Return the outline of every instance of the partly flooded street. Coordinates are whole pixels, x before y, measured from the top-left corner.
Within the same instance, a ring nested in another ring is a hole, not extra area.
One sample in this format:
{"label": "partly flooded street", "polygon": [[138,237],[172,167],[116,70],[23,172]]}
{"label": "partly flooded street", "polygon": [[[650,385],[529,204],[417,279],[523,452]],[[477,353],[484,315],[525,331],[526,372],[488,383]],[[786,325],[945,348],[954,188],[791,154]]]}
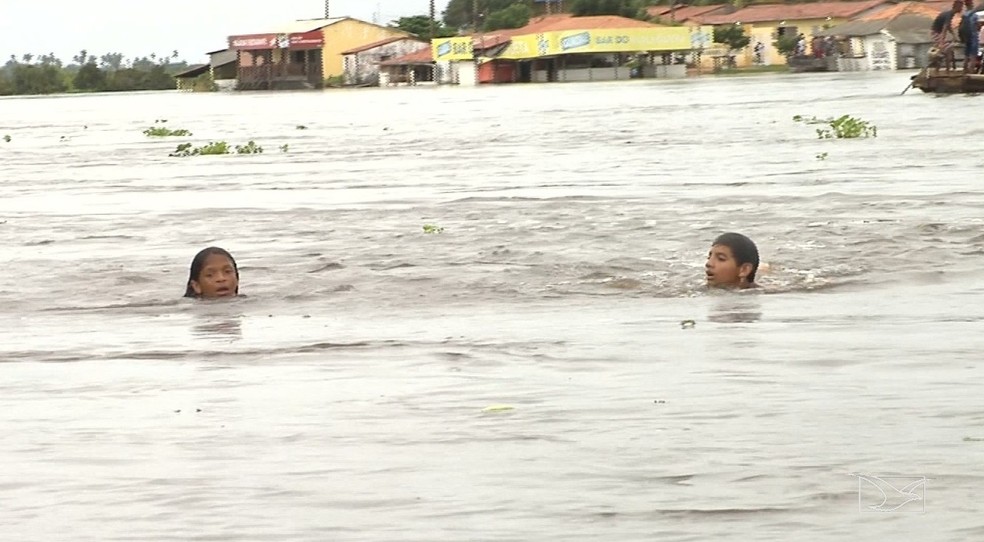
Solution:
{"label": "partly flooded street", "polygon": [[[984,129],[970,118],[982,97],[901,94],[911,73],[811,74],[608,83],[236,94],[135,93],[0,99],[0,452],[0,528],[10,540],[704,541],[709,540],[975,540],[984,537],[979,490],[984,452],[984,338],[984,154],[973,149]],[[703,262],[712,238],[726,230],[749,234],[770,266],[759,291],[709,292],[703,286]],[[240,262],[242,298],[224,304],[181,300],[192,256],[209,244],[227,248]],[[877,125],[877,138],[821,140],[794,115],[828,117],[846,114]],[[169,157],[179,143],[252,142],[263,147],[263,154]],[[141,132],[164,119],[192,137],[150,138]],[[910,483],[916,501],[892,492]]]}

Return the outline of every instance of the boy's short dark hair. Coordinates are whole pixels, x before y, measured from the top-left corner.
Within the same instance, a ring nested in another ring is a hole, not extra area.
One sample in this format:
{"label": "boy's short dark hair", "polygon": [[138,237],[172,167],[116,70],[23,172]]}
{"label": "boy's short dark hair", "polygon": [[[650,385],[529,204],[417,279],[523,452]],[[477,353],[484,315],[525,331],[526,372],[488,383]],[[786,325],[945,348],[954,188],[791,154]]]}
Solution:
{"label": "boy's short dark hair", "polygon": [[748,282],[754,282],[756,272],[759,265],[759,255],[757,247],[753,241],[742,234],[731,232],[719,235],[711,245],[720,245],[727,246],[731,251],[736,261],[739,266],[748,263],[752,265],[752,271],[747,278]]}

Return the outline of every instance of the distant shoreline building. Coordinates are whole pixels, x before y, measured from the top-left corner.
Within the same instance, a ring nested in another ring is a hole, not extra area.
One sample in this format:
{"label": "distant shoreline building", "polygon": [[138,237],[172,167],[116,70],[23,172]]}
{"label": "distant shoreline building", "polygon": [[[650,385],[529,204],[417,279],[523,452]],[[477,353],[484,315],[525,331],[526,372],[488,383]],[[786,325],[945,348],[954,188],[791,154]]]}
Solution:
{"label": "distant shoreline building", "polygon": [[348,17],[340,18],[303,20],[272,26],[265,32],[230,36],[228,40],[230,50],[236,52],[237,88],[241,90],[261,90],[322,88],[327,84],[343,84],[345,74],[344,53],[359,47],[393,38],[411,38],[411,34],[394,28],[386,27]]}

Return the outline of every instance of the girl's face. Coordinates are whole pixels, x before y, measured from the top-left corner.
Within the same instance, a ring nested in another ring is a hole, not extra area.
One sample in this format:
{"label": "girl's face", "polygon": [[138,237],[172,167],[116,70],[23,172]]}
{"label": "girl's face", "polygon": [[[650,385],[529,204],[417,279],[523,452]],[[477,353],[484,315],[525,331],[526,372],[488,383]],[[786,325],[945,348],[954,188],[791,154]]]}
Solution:
{"label": "girl's face", "polygon": [[210,254],[206,259],[199,275],[196,280],[191,280],[191,285],[196,294],[202,298],[206,299],[237,296],[238,287],[238,279],[235,267],[230,259],[220,254]]}
{"label": "girl's face", "polygon": [[706,280],[709,287],[736,287],[747,284],[747,277],[751,272],[751,264],[738,265],[730,247],[723,245],[713,245],[710,250],[705,265]]}

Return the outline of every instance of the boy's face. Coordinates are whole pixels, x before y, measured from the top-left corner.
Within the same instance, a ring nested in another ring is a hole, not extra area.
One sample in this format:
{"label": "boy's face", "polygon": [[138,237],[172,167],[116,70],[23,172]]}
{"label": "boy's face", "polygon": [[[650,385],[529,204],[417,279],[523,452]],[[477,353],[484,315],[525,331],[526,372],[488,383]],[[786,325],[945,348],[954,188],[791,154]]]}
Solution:
{"label": "boy's face", "polygon": [[713,245],[710,250],[705,265],[706,280],[709,287],[737,287],[747,282],[747,277],[751,272],[752,265],[748,263],[739,265],[732,252],[730,247],[723,245]]}
{"label": "boy's face", "polygon": [[206,259],[198,279],[190,282],[196,294],[206,299],[235,296],[238,289],[238,279],[234,265],[228,258],[220,254],[210,254]]}

